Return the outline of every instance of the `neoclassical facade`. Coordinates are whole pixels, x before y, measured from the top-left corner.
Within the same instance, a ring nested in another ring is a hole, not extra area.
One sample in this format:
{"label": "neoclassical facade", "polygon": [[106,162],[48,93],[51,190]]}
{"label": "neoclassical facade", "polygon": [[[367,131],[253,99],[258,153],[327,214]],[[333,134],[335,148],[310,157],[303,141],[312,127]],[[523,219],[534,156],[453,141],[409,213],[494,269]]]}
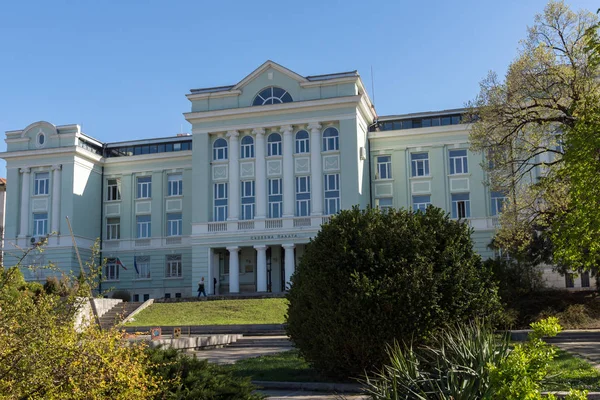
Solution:
{"label": "neoclassical facade", "polygon": [[[20,250],[49,237],[44,253],[32,251],[23,264],[41,266],[51,262],[66,272],[80,270],[65,216],[69,218],[81,257],[88,258],[95,239],[100,238],[101,255],[108,260],[104,270],[103,289],[129,290],[134,300],[162,297],[193,297],[199,280],[204,277],[208,293],[284,292],[310,238],[340,210],[358,206],[425,208],[429,203],[445,209],[454,218],[467,219],[473,228],[477,251],[484,257],[494,256],[489,246],[504,196],[489,191],[483,182],[482,155],[468,150],[468,125],[461,123],[461,110],[378,117],[357,71],[305,77],[269,60],[235,85],[191,90],[187,95],[192,110],[183,115],[192,127],[192,134],[106,144],[83,133],[77,125],[55,126],[47,122],[36,122],[22,130],[6,132],[7,190],[5,246],[7,266],[20,257]],[[26,271],[26,279],[40,279],[55,272],[38,268]],[[584,277],[572,284],[586,286]]]}

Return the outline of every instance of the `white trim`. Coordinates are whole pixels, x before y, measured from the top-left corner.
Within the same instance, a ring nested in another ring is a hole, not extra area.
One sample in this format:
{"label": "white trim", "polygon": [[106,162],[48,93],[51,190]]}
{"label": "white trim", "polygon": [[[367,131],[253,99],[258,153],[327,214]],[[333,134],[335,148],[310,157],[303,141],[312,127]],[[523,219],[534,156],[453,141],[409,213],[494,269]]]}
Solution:
{"label": "white trim", "polygon": [[191,157],[193,153],[193,150],[181,150],[181,151],[147,154],[130,156],[116,157],[109,157],[104,159],[105,165],[114,164],[137,163],[147,161],[154,161],[158,159],[170,159],[175,157],[180,158],[187,157]]}
{"label": "white trim", "polygon": [[300,85],[303,88],[309,88],[323,86],[328,86],[349,83],[357,83],[355,82],[361,78],[358,76],[350,76],[352,77],[332,78],[334,79],[311,81],[301,82]]}
{"label": "white trim", "polygon": [[233,87],[232,90],[237,90],[241,88],[254,79],[259,75],[268,69],[272,68],[285,75],[299,82],[308,82],[308,80],[304,77],[287,68],[284,67],[270,60],[268,60],[260,66],[251,73],[244,78]]}
{"label": "white trim", "polygon": [[211,98],[218,98],[235,96],[239,96],[243,92],[240,90],[235,90],[231,90],[215,92],[197,93],[186,94],[186,96],[190,101],[206,99]]}
{"label": "white trim", "polygon": [[[56,126],[55,125],[43,120],[42,121],[38,121],[33,123],[29,125],[24,129],[20,132],[22,138],[26,136],[24,135],[30,130],[34,128],[39,126],[41,128],[43,126],[49,127],[52,131],[51,135],[53,136],[58,134],[58,131]],[[15,132],[17,131],[12,131]],[[7,134],[9,133],[8,131]]]}
{"label": "white trim", "polygon": [[[451,125],[431,127],[396,130],[373,132],[369,132],[368,137],[370,139],[388,138],[420,135],[445,134],[456,132],[463,131],[467,134],[469,134],[471,124],[458,124],[456,125]],[[459,143],[465,143],[463,141]]]}

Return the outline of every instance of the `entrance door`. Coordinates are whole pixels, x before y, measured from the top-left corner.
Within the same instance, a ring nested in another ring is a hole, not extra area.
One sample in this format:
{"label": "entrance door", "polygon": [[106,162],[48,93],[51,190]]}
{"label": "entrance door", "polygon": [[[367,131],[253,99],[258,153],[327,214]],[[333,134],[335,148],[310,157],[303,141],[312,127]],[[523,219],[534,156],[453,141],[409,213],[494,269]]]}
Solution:
{"label": "entrance door", "polygon": [[272,287],[271,262],[272,264],[271,248],[269,247],[266,251],[266,258],[267,278],[267,292],[272,292]]}

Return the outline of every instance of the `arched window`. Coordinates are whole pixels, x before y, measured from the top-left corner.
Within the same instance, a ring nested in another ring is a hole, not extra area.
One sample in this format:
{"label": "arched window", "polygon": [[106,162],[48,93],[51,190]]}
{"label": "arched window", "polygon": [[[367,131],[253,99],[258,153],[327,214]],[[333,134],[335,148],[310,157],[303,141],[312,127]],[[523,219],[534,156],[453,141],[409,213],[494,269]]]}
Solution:
{"label": "arched window", "polygon": [[228,158],[228,145],[226,140],[222,138],[219,138],[214,142],[213,147],[213,160],[216,161],[223,160],[227,160]]}
{"label": "arched window", "polygon": [[288,92],[281,88],[272,86],[264,89],[256,95],[253,102],[253,106],[261,105],[278,104],[292,102],[293,100],[291,96]]}
{"label": "arched window", "polygon": [[301,130],[296,133],[295,140],[295,151],[297,154],[304,153],[308,153],[310,152],[309,143],[309,136],[308,132],[304,130]]}
{"label": "arched window", "polygon": [[268,136],[267,143],[267,150],[268,156],[281,156],[281,135],[278,133],[273,133]]}
{"label": "arched window", "polygon": [[335,151],[339,150],[339,134],[337,129],[333,127],[330,127],[324,130],[322,141],[323,141],[322,146],[322,151]]}
{"label": "arched window", "polygon": [[241,158],[253,158],[254,156],[254,139],[250,136],[244,136],[241,141]]}

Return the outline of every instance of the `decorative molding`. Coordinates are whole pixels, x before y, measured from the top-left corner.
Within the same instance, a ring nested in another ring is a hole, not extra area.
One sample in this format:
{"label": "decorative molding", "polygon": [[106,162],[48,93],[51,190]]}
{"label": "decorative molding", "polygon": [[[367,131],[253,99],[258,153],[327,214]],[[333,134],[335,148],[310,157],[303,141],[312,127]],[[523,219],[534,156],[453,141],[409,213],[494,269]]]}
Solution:
{"label": "decorative molding", "polygon": [[138,214],[147,214],[151,213],[151,201],[137,201],[135,205],[135,213]]}
{"label": "decorative molding", "polygon": [[453,192],[464,192],[469,191],[469,178],[450,178],[450,191]]}
{"label": "decorative molding", "polygon": [[121,207],[120,203],[116,203],[114,204],[105,204],[105,215],[108,216],[116,215],[120,215],[120,209]]}
{"label": "decorative molding", "polygon": [[296,157],[295,160],[295,174],[303,174],[310,173],[310,158],[308,157]]}
{"label": "decorative molding", "polygon": [[238,138],[239,136],[239,131],[235,130],[230,130],[229,132],[228,130],[226,136],[231,139],[234,140]]}
{"label": "decorative molding", "polygon": [[282,162],[279,158],[278,160],[267,160],[267,176],[278,176],[282,174]]}
{"label": "decorative molding", "polygon": [[319,122],[312,122],[308,124],[307,128],[312,131],[315,130],[319,130],[323,127],[322,126]]}
{"label": "decorative molding", "polygon": [[228,165],[226,164],[220,164],[218,165],[213,165],[212,168],[212,177],[213,181],[224,181],[228,180],[229,175],[228,174]]}
{"label": "decorative molding", "polygon": [[182,199],[167,199],[166,201],[166,205],[165,207],[167,212],[176,211],[181,211],[182,209]]}
{"label": "decorative molding", "polygon": [[241,162],[240,165],[240,177],[243,178],[250,178],[254,177],[255,172],[254,171],[254,162]]}
{"label": "decorative molding", "polygon": [[264,135],[265,133],[265,129],[261,127],[259,128],[253,128],[252,130],[252,134],[257,136],[260,135]]}
{"label": "decorative molding", "polygon": [[411,181],[411,193],[413,194],[424,193],[424,194],[431,193],[431,181],[429,180],[420,180],[418,181]]}
{"label": "decorative molding", "polygon": [[40,198],[34,198],[32,201],[32,211],[48,211],[48,198],[44,198],[38,199]]}
{"label": "decorative molding", "polygon": [[20,173],[27,174],[29,174],[31,172],[31,168],[27,167],[28,168],[22,168],[20,169]]}
{"label": "decorative molding", "polygon": [[62,164],[55,164],[51,166],[51,168],[53,171],[56,170],[61,170],[62,168]]}
{"label": "decorative molding", "polygon": [[323,171],[339,171],[340,169],[340,159],[339,154],[335,154],[337,155],[329,155],[323,156]]}
{"label": "decorative molding", "polygon": [[376,183],[374,188],[375,190],[375,196],[379,196],[383,197],[384,196],[393,196],[393,184],[391,183]]}

